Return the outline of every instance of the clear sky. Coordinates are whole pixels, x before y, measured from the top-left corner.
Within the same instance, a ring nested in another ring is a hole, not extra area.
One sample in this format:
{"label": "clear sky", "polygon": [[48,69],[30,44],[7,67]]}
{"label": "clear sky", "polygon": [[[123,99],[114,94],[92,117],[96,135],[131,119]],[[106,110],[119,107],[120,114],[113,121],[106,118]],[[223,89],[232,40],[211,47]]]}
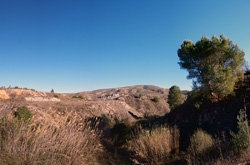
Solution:
{"label": "clear sky", "polygon": [[223,33],[246,52],[245,59],[250,62],[250,0],[220,0],[200,1],[184,0],[180,1],[160,0],[74,0],[0,0],[0,71],[0,86],[15,86],[33,88],[40,91],[49,91],[53,88],[57,92],[77,92],[97,89],[118,87],[134,85],[155,85],[166,88],[177,85],[182,89],[191,89],[192,81],[185,78],[188,74],[186,70],[181,70],[178,64],[177,50],[186,38],[196,43],[205,33],[209,38],[214,34],[219,36]]}

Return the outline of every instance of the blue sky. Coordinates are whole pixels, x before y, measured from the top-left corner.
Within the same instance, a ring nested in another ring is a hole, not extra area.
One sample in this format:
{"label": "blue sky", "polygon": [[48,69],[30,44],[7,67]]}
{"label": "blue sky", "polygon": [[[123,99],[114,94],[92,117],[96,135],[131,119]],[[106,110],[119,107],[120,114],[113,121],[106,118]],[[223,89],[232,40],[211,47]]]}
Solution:
{"label": "blue sky", "polygon": [[1,72],[0,86],[15,86],[33,88],[40,91],[49,91],[53,88],[57,92],[77,92],[97,89],[118,87],[134,85],[155,85],[166,88],[177,85],[182,89],[191,89],[191,80],[186,80],[187,71],[179,69],[177,51],[184,39],[189,39],[196,43],[205,33],[209,38],[214,34],[218,36],[223,33],[246,52],[245,59],[250,62],[250,1],[243,0],[199,1],[137,0],[75,0],[71,1],[61,0],[0,0],[0,42]]}

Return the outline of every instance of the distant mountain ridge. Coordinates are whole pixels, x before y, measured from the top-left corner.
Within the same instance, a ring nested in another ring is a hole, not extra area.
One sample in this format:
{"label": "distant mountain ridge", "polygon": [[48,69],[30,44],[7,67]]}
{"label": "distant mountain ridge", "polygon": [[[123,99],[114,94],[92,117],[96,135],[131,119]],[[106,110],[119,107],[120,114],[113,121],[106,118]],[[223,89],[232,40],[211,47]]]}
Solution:
{"label": "distant mountain ridge", "polygon": [[158,93],[161,94],[168,94],[169,90],[167,89],[162,88],[157,86],[151,85],[134,85],[136,86],[131,86],[115,88],[104,89],[100,89],[86,92],[79,92],[79,94],[84,94],[86,93],[95,95],[100,96],[108,94],[121,93],[133,94],[136,95],[149,94],[153,95]]}

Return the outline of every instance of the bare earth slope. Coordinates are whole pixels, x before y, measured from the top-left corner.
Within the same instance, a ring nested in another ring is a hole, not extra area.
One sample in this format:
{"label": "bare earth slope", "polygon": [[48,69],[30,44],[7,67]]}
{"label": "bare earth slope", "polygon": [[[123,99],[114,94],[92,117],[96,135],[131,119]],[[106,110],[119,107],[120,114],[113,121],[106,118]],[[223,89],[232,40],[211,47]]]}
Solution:
{"label": "bare earth slope", "polygon": [[[14,109],[21,106],[26,106],[35,114],[41,115],[44,111],[54,110],[61,114],[65,114],[70,111],[71,112],[75,112],[83,117],[88,117],[99,116],[102,114],[108,114],[119,119],[128,119],[132,121],[145,115],[163,115],[169,112],[169,107],[167,103],[168,89],[161,88],[156,86],[148,85],[141,85],[137,86],[118,88],[97,90],[88,92],[83,92],[71,94],[67,94],[47,93],[39,92],[32,90],[26,89],[0,88],[0,114],[9,113],[1,111],[7,107],[10,107],[6,109]],[[159,97],[159,102],[154,102],[154,97]]]}

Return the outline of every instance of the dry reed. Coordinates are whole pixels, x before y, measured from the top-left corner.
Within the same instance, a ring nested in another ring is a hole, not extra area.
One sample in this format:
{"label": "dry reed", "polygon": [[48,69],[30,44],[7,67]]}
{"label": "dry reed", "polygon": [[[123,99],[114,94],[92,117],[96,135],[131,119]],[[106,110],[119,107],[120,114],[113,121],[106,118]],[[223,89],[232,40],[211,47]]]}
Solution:
{"label": "dry reed", "polygon": [[15,119],[2,119],[0,126],[1,134],[0,138],[1,142],[0,152],[1,154],[0,164],[84,164],[89,163],[94,164],[98,164],[98,157],[102,151],[102,147],[100,140],[101,132],[92,124],[81,119],[76,114],[70,113],[66,116],[62,116],[50,111],[45,113],[41,121],[35,120],[31,123],[21,122]]}

